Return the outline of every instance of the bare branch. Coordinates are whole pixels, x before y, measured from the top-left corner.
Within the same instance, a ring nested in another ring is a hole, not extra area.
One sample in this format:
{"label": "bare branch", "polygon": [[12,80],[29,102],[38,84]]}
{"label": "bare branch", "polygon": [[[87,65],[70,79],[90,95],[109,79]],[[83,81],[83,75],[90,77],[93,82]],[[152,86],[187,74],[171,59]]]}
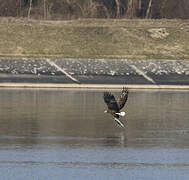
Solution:
{"label": "bare branch", "polygon": [[117,8],[116,17],[119,18],[120,16],[120,1],[119,0],[115,0]]}
{"label": "bare branch", "polygon": [[32,7],[32,0],[30,0],[30,3],[28,13],[28,19],[30,19],[30,15]]}
{"label": "bare branch", "polygon": [[47,17],[47,13],[46,4],[46,0],[44,0],[44,19],[48,18]]}
{"label": "bare branch", "polygon": [[150,0],[149,3],[148,8],[146,13],[146,17],[144,18],[150,18],[151,16],[151,10],[152,4],[152,0]]}

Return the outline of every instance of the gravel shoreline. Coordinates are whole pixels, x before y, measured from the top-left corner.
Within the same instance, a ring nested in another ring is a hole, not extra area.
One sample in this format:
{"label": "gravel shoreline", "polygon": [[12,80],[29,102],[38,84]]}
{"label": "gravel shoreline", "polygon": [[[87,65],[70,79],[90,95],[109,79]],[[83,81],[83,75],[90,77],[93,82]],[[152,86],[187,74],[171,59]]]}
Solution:
{"label": "gravel shoreline", "polygon": [[57,87],[62,86],[67,86],[68,84],[72,84],[72,86],[76,86],[105,85],[117,86],[122,85],[129,85],[139,87],[149,87],[149,85],[157,88],[165,86],[179,87],[180,86],[184,87],[189,86],[189,61],[177,60],[138,60],[116,59],[53,59],[41,58],[37,59],[23,58],[0,58],[0,83],[5,85],[6,84],[20,84],[24,83],[27,84],[42,84],[39,86],[45,86],[45,84],[50,84],[54,85],[57,84]]}

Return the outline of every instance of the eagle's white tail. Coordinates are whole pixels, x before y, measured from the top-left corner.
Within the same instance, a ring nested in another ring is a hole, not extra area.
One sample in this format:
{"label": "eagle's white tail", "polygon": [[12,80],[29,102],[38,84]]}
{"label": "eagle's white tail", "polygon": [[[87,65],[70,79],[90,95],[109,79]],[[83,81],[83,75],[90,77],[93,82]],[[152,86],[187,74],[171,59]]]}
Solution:
{"label": "eagle's white tail", "polygon": [[123,116],[121,117],[125,116],[126,113],[125,112],[121,112],[119,113],[115,113],[118,115]]}

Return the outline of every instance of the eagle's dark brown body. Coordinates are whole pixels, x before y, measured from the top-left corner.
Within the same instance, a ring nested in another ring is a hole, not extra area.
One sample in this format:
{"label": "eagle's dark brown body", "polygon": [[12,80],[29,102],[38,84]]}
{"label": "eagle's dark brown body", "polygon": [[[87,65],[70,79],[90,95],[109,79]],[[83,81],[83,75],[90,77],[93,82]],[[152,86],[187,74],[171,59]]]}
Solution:
{"label": "eagle's dark brown body", "polygon": [[124,87],[123,87],[121,96],[120,97],[117,102],[115,98],[110,92],[104,92],[104,100],[108,107],[108,110],[105,112],[112,114],[114,116],[115,120],[118,120],[119,122],[120,115],[120,111],[124,106],[128,98],[128,89]]}

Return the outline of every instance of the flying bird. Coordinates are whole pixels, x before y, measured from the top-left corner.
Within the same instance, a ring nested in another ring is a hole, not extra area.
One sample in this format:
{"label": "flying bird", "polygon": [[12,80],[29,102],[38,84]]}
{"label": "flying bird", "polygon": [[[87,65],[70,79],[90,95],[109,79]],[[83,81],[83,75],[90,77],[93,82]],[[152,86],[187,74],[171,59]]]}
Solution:
{"label": "flying bird", "polygon": [[126,113],[124,112],[120,112],[120,111],[124,106],[128,98],[128,93],[129,93],[127,88],[123,87],[122,92],[120,97],[117,102],[114,96],[114,95],[109,92],[104,92],[104,101],[107,105],[108,106],[108,110],[104,111],[104,113],[109,113],[114,116],[114,119],[118,124],[119,125],[124,128],[124,124],[120,121],[120,117],[125,116]]}

